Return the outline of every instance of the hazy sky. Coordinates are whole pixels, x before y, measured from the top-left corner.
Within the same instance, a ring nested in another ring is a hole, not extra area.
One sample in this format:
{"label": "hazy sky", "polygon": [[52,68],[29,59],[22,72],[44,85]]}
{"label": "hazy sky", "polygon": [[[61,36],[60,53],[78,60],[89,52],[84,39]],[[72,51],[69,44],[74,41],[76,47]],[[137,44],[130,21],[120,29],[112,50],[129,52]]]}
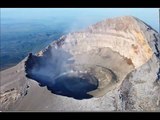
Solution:
{"label": "hazy sky", "polygon": [[115,17],[120,16],[124,16],[128,15],[137,17],[150,25],[155,29],[158,31],[159,31],[159,9],[157,8],[1,8],[1,20],[3,24],[5,21],[16,22],[22,22],[33,21],[40,20],[38,21],[49,20],[53,20],[55,19],[61,21],[65,21],[72,22],[73,24],[73,26],[86,26],[89,24],[95,23],[95,22],[103,20],[107,18]]}

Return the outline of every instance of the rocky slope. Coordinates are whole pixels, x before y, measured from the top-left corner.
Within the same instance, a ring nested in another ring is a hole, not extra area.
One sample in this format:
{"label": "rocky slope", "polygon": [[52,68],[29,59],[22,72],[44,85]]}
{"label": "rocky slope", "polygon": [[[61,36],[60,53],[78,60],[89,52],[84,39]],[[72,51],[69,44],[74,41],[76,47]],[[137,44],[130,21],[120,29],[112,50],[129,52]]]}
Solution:
{"label": "rocky slope", "polygon": [[[104,20],[91,26],[84,30],[63,36],[58,40],[54,42],[45,49],[34,55],[30,54],[26,59],[16,66],[10,69],[1,72],[1,104],[1,110],[13,110],[59,111],[160,111],[160,41],[159,34],[148,25],[135,17],[127,16]],[[9,93],[11,88],[13,93]]]}

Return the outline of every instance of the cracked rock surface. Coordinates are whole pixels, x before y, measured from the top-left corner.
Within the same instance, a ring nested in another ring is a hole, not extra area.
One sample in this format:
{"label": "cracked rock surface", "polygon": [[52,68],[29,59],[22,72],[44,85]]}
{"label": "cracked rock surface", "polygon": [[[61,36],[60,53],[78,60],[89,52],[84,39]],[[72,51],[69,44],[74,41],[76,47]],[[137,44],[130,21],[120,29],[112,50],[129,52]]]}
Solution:
{"label": "cracked rock surface", "polygon": [[43,50],[39,52],[35,55],[31,54],[16,66],[1,72],[2,83],[1,98],[1,110],[4,111],[8,110],[15,111],[72,111],[160,111],[160,37],[158,33],[147,24],[137,18],[129,16],[124,16],[105,20],[88,27],[84,30],[72,33],[61,37],[59,40],[55,41]]}

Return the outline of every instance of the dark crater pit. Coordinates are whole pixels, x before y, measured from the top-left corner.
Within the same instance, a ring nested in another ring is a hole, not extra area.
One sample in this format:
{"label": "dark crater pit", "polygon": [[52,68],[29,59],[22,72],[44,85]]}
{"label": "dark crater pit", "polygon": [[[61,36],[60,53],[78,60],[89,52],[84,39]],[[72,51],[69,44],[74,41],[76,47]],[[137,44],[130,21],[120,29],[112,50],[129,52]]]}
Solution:
{"label": "dark crater pit", "polygon": [[[40,57],[34,56],[31,54],[30,54],[25,64],[26,65],[25,70],[26,68],[26,77],[30,78],[33,80],[37,81],[41,87],[42,87],[46,86],[48,90],[52,92],[54,94],[70,97],[80,100],[83,99],[88,99],[93,97],[94,96],[90,95],[86,93],[89,92],[98,88],[99,83],[97,78],[93,75],[85,71],[75,70],[69,69],[65,69],[65,67],[59,65],[62,65],[62,62],[57,66],[57,62],[52,62],[56,64],[48,64],[48,59],[44,59]],[[63,59],[59,59],[56,61],[65,60]],[[54,61],[52,58],[51,61]],[[61,67],[61,71],[60,69]]]}
{"label": "dark crater pit", "polygon": [[64,73],[61,74],[57,77],[53,79],[52,78],[39,75],[32,75],[26,76],[35,80],[39,83],[41,87],[43,86],[47,86],[47,89],[51,91],[51,92],[55,94],[69,97],[73,97],[73,98],[81,100],[82,99],[88,99],[94,97],[91,95],[87,94],[87,92],[94,90],[98,88],[98,82],[97,78],[92,75],[91,75],[87,73],[73,72],[74,71],[70,72]]}
{"label": "dark crater pit", "polygon": [[87,92],[97,89],[98,85],[98,81],[95,77],[88,74],[75,72],[67,72],[69,73],[64,73],[57,77],[54,81],[55,82],[51,84],[53,85],[48,85],[48,87],[47,88],[55,94],[71,97],[75,98],[76,99],[85,99],[94,97],[88,94],[87,93]]}

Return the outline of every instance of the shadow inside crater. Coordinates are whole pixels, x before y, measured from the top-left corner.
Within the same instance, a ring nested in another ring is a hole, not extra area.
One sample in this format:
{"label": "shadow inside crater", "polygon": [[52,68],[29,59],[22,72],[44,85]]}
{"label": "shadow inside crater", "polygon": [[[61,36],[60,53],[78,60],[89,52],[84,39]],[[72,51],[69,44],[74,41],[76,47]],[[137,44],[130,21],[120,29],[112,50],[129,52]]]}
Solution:
{"label": "shadow inside crater", "polygon": [[72,97],[76,99],[86,99],[94,97],[88,94],[87,93],[87,92],[97,89],[98,85],[98,81],[95,77],[88,74],[82,73],[63,73],[65,74],[61,75],[57,78],[55,80],[54,84],[50,85],[47,86],[47,88],[55,94],[61,95],[69,97]]}
{"label": "shadow inside crater", "polygon": [[75,73],[69,72],[68,73],[64,73],[58,76],[57,78],[53,79],[49,77],[40,75],[27,75],[27,77],[33,79],[37,81],[41,87],[46,86],[48,90],[52,92],[54,94],[70,97],[81,100],[82,99],[88,99],[94,97],[91,95],[87,94],[87,92],[94,90],[98,88],[98,82],[97,78],[89,74],[81,73],[73,72]]}
{"label": "shadow inside crater", "polygon": [[52,92],[54,94],[70,97],[80,100],[83,99],[88,99],[94,97],[91,95],[87,94],[87,92],[94,90],[98,88],[98,79],[94,76],[88,73],[81,71],[74,71],[70,69],[65,67],[66,64],[72,64],[69,62],[67,62],[68,59],[72,57],[69,53],[62,51],[56,51],[55,49],[56,55],[57,56],[52,56],[53,54],[48,53],[46,54],[45,52],[44,56],[37,56],[30,54],[29,55],[27,60],[25,63],[25,65],[26,77],[30,78],[38,82],[41,87],[46,86],[48,90]]}

